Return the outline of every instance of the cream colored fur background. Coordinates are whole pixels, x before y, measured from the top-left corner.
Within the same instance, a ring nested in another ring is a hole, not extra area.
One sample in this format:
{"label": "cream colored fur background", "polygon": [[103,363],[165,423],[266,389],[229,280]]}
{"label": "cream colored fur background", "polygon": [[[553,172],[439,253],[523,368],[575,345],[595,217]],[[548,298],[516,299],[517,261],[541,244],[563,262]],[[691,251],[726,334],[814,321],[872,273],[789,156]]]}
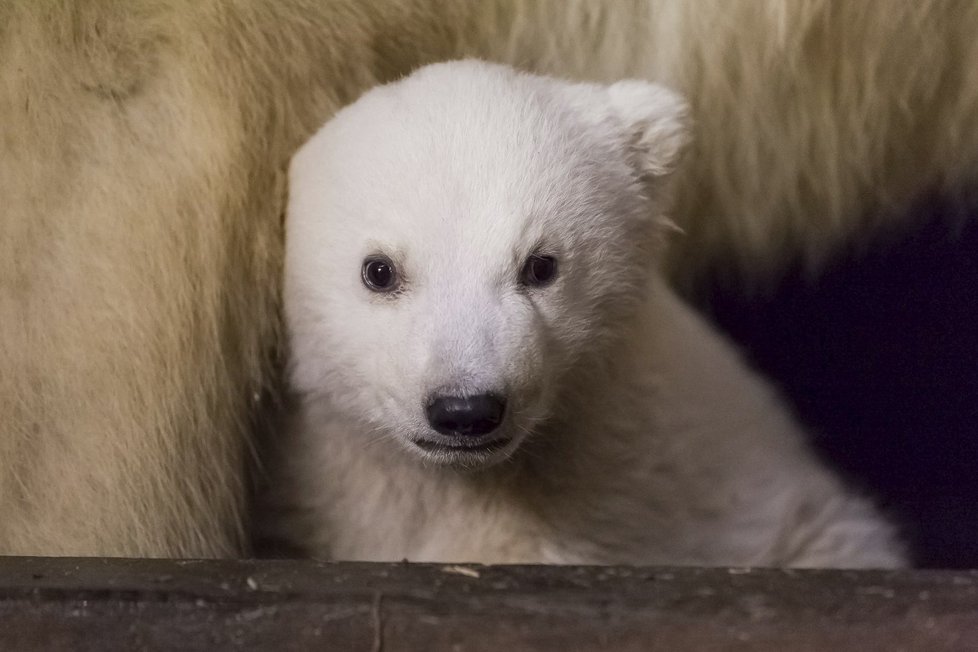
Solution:
{"label": "cream colored fur background", "polygon": [[543,72],[598,79],[638,76],[671,83],[692,99],[697,142],[680,177],[678,221],[688,234],[673,246],[672,278],[686,286],[711,267],[739,270],[749,282],[763,283],[793,260],[814,268],[845,243],[860,242],[876,231],[909,227],[888,216],[923,193],[976,188],[978,154],[978,4],[968,0],[884,1],[764,0],[501,0],[466,3],[432,0],[281,0],[272,4],[173,1],[0,1],[0,8],[0,504],[0,553],[222,556],[245,551],[250,443],[267,391],[276,387],[283,170],[295,147],[336,110],[373,84],[400,76],[422,63],[459,56],[484,56]]}

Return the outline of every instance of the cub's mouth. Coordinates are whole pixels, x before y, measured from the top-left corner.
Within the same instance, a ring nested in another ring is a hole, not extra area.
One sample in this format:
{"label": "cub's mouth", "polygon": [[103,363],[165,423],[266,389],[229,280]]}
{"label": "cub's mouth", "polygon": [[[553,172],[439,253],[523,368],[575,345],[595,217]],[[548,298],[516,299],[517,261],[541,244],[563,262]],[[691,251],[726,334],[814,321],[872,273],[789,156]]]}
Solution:
{"label": "cub's mouth", "polygon": [[467,442],[463,441],[441,442],[425,439],[414,440],[413,443],[424,451],[432,453],[452,453],[475,454],[491,454],[504,449],[510,444],[512,440],[508,438],[501,438],[483,442]]}
{"label": "cub's mouth", "polygon": [[457,438],[442,441],[426,438],[412,439],[411,443],[415,445],[423,457],[435,463],[451,466],[474,468],[490,466],[507,458],[515,448],[513,439],[508,437],[501,437],[496,439],[469,441]]}

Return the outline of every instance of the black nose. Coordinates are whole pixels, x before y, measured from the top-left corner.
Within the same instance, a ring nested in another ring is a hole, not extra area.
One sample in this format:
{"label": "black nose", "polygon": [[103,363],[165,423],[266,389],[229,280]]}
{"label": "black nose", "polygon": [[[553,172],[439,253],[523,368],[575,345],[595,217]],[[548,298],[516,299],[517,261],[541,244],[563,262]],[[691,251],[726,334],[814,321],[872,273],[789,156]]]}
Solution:
{"label": "black nose", "polygon": [[491,432],[497,428],[502,421],[505,409],[505,399],[493,394],[481,394],[472,396],[435,396],[430,399],[426,408],[427,419],[432,428],[442,434],[451,435],[480,436]]}

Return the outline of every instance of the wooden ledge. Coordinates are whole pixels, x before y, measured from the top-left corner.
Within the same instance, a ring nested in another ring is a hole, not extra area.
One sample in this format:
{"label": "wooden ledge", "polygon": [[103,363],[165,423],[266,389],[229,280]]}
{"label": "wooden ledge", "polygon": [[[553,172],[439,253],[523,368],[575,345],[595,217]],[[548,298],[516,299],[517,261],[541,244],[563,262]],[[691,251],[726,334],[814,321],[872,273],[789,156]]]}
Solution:
{"label": "wooden ledge", "polygon": [[303,561],[193,561],[0,557],[0,650],[82,651],[87,650],[314,650],[412,651],[631,650],[828,650],[832,652],[882,650],[978,650],[978,571],[802,571],[746,569],[514,566],[334,563]]}

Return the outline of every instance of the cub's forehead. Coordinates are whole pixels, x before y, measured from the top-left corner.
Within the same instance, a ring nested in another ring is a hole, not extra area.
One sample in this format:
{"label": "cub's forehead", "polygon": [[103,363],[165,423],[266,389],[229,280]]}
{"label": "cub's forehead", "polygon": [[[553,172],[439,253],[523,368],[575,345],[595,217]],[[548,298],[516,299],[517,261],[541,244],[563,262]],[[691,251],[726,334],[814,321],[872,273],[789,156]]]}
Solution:
{"label": "cub's forehead", "polygon": [[296,156],[291,173],[294,233],[304,230],[303,220],[313,229],[329,226],[332,247],[360,247],[362,242],[405,243],[430,249],[479,249],[476,254],[496,258],[506,251],[550,239],[575,240],[595,231],[593,223],[616,212],[632,176],[611,145],[601,140],[560,93],[560,81],[520,74],[508,68],[482,63],[459,62],[428,67],[399,82],[374,89],[335,116]]}
{"label": "cub's forehead", "polygon": [[553,149],[582,131],[575,128],[567,103],[560,101],[559,93],[562,83],[548,78],[526,75],[505,67],[481,62],[453,62],[426,67],[400,81],[373,89],[335,117],[325,136],[339,146],[354,147],[366,137],[373,141],[373,153],[389,158],[410,153],[416,156],[465,156],[467,160],[490,157],[499,151],[527,158]]}
{"label": "cub's forehead", "polygon": [[402,81],[372,90],[338,114],[300,152],[293,167],[294,183],[329,184],[328,200],[343,209],[356,210],[365,224],[376,220],[419,221],[472,218],[553,213],[558,205],[595,201],[600,193],[601,157],[596,152],[601,146],[559,94],[558,81],[521,74],[502,66],[473,62],[457,62],[427,67]]}

